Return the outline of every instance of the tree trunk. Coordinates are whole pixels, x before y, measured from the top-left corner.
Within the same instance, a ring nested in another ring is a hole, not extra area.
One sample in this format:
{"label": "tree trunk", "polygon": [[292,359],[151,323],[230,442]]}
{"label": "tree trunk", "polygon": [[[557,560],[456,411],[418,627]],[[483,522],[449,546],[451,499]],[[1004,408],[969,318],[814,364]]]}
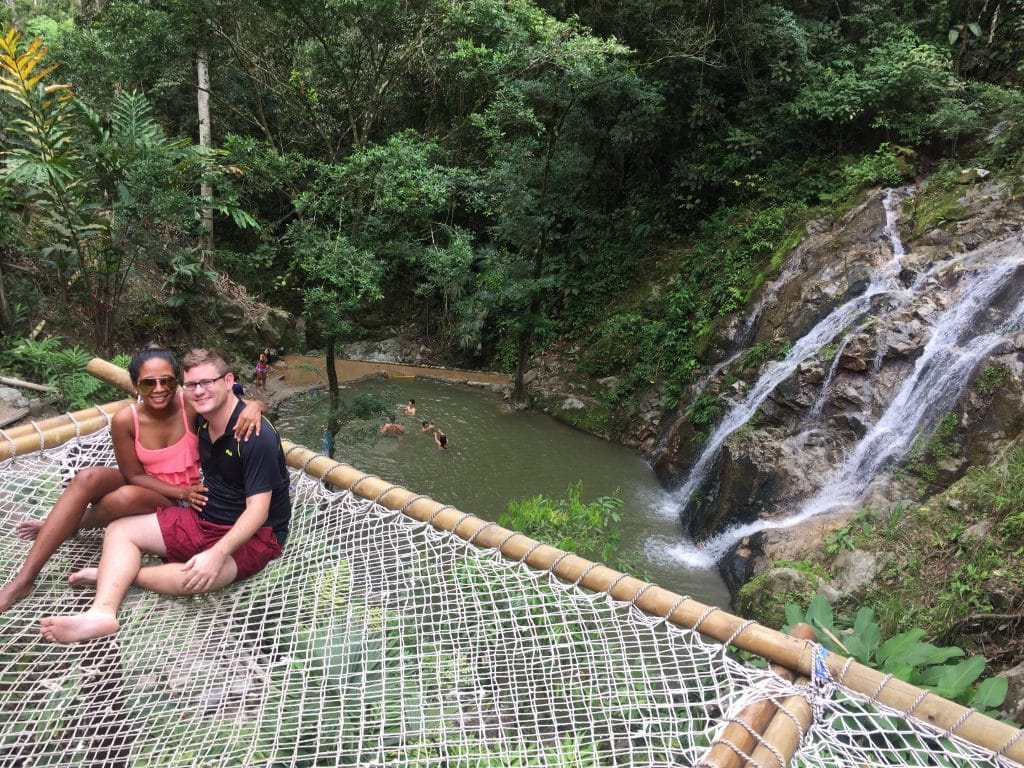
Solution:
{"label": "tree trunk", "polygon": [[548,247],[550,228],[547,212],[547,201],[552,172],[554,153],[564,122],[576,100],[572,100],[549,133],[548,141],[538,203],[538,210],[542,224],[534,259],[529,313],[526,319],[526,323],[519,335],[516,367],[512,397],[513,403],[528,404],[528,399],[525,387],[524,376],[532,348],[536,329],[544,299],[539,283],[544,273],[545,258]]}
{"label": "tree trunk", "polygon": [[338,415],[339,393],[339,386],[337,372],[335,365],[335,337],[331,336],[326,339],[325,348],[325,358],[329,397],[329,409],[327,426],[326,430],[331,436],[330,442],[325,439],[326,452],[329,458],[333,458],[335,448],[333,436],[337,434],[339,427]]}
{"label": "tree trunk", "polygon": [[14,322],[13,311],[10,305],[6,294],[3,270],[2,267],[2,260],[0,260],[0,335],[9,335]]}
{"label": "tree trunk", "polygon": [[[209,61],[208,50],[204,47],[200,47],[197,52],[197,101],[199,124],[199,143],[203,148],[208,150],[212,149],[211,120],[209,102],[210,94]],[[202,213],[202,227],[201,246],[206,252],[213,249],[213,209],[209,206],[205,206]],[[212,201],[213,193],[211,185],[204,179],[201,185],[201,195],[204,201]]]}
{"label": "tree trunk", "polygon": [[544,263],[544,250],[547,241],[546,229],[541,238],[541,245],[535,255],[533,277],[534,284],[531,291],[531,297],[529,309],[525,324],[519,334],[516,366],[512,398],[513,402],[519,404],[529,404],[525,386],[524,378],[533,345],[535,331],[543,302],[543,296],[537,285],[543,273]]}

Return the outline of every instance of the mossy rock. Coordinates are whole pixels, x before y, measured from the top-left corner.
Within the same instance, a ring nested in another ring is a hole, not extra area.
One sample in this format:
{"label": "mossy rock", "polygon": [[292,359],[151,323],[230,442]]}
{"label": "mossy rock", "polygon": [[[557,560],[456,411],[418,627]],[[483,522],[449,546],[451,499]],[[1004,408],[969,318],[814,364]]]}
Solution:
{"label": "mossy rock", "polygon": [[556,416],[577,429],[599,435],[605,434],[609,428],[610,416],[608,409],[601,407],[588,407],[578,410],[560,409],[556,411]]}
{"label": "mossy rock", "polygon": [[957,222],[966,219],[970,214],[969,210],[961,205],[964,190],[957,185],[949,186],[936,185],[935,188],[929,188],[918,199],[912,209],[911,217],[912,225],[912,236],[917,238],[933,227],[950,228]]}
{"label": "mossy rock", "polygon": [[736,601],[738,611],[742,616],[754,619],[765,626],[779,628],[786,623],[785,606],[792,602],[805,607],[818,592],[818,576],[792,567],[776,567],[765,571],[743,586],[738,593]]}

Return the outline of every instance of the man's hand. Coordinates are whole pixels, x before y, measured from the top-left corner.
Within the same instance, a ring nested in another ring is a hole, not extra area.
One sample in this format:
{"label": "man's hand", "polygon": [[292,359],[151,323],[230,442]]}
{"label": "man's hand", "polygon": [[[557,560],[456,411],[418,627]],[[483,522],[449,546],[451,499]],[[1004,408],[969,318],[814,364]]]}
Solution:
{"label": "man's hand", "polygon": [[183,566],[182,570],[185,574],[184,589],[189,592],[202,592],[212,588],[218,575],[226,562],[227,557],[219,552],[216,548],[211,548],[194,556]]}

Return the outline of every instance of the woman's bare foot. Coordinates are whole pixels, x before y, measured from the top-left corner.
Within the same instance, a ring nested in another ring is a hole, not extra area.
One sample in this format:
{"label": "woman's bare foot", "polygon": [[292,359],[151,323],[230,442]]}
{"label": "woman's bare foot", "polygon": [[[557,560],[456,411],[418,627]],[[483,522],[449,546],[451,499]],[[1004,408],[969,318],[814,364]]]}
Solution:
{"label": "woman's bare foot", "polygon": [[7,611],[16,602],[26,597],[31,594],[34,588],[34,583],[22,584],[13,581],[0,588],[0,613]]}
{"label": "woman's bare foot", "polygon": [[95,586],[97,582],[98,568],[94,567],[88,567],[73,573],[68,576],[68,582],[70,587],[75,588],[82,588],[90,586]]}
{"label": "woman's bare foot", "polygon": [[16,534],[20,539],[30,541],[35,539],[44,522],[43,520],[29,519],[24,519],[15,522],[14,526]]}
{"label": "woman's bare foot", "polygon": [[46,640],[59,643],[72,643],[112,635],[119,631],[119,623],[114,615],[91,610],[81,614],[66,616],[53,616],[45,618],[41,621],[41,635]]}

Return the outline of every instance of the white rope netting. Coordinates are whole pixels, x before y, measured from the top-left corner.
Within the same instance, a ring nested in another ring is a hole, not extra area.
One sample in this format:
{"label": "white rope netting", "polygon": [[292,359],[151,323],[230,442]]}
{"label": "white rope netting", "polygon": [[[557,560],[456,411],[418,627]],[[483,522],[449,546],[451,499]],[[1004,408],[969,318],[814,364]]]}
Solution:
{"label": "white rope netting", "polygon": [[[82,533],[62,547],[41,575],[34,593],[0,617],[0,768],[30,767],[369,766],[692,766],[744,705],[757,698],[805,693],[816,716],[793,763],[805,766],[1014,766],[1019,764],[871,703],[828,680],[797,688],[728,656],[720,645],[603,594],[591,593],[347,492],[334,491],[302,472],[293,472],[294,523],[284,555],[263,572],[228,589],[202,597],[168,598],[132,590],[121,611],[121,630],[116,637],[64,647],[41,641],[38,628],[42,616],[85,610],[92,594],[67,588],[66,573],[98,561],[100,533]],[[106,430],[53,449],[0,462],[0,568],[6,581],[20,563],[29,545],[12,534],[14,520],[44,517],[70,475],[84,466],[114,463]]]}

